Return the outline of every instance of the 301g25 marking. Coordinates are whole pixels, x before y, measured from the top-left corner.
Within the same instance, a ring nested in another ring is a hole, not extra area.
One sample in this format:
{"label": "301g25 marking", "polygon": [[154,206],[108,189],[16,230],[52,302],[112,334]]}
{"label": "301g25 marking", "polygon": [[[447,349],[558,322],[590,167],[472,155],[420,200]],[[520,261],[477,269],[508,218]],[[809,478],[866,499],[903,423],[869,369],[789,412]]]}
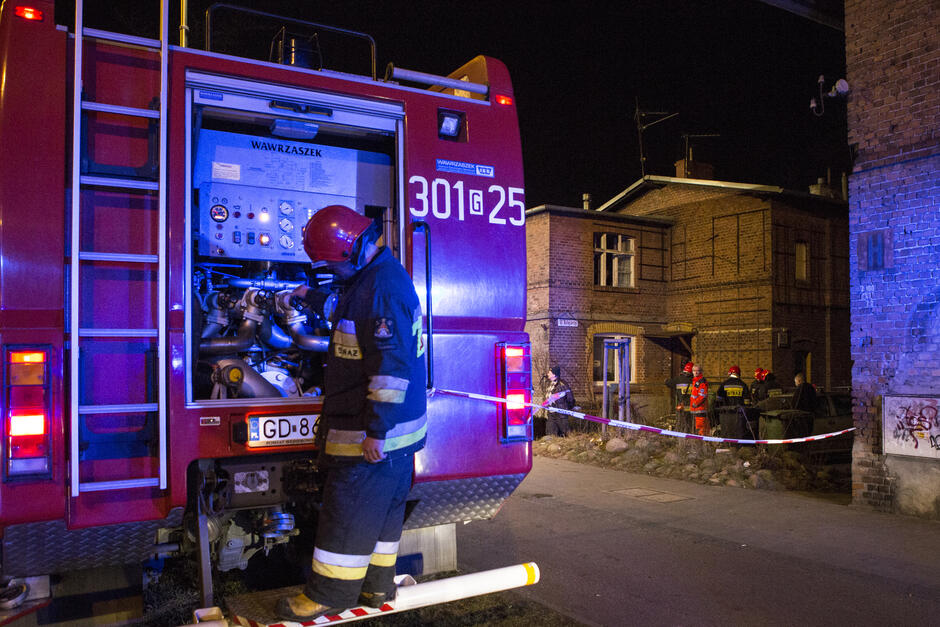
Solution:
{"label": "301g25 marking", "polygon": [[[452,184],[447,179],[437,178],[430,182],[423,176],[415,175],[409,179],[415,203],[410,208],[411,216],[418,218],[426,217],[429,213],[439,219],[450,219],[453,215],[453,205],[456,204],[456,218],[461,221],[465,220],[467,215],[483,215],[485,211],[485,194],[483,189],[470,189],[465,192],[464,181],[460,180]],[[488,212],[488,222],[492,224],[505,225],[523,226],[525,220],[524,189],[513,187],[505,188],[498,185],[490,185],[486,191],[491,199],[495,196],[494,203]],[[508,208],[510,213],[509,218],[499,215],[504,208]]]}

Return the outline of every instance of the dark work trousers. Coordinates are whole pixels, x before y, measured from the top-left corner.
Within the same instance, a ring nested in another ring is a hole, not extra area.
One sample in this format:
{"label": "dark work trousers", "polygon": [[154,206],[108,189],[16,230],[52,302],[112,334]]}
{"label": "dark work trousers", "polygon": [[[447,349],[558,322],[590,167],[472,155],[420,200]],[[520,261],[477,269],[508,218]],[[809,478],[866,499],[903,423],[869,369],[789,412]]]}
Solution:
{"label": "dark work trousers", "polygon": [[694,433],[692,420],[690,412],[685,410],[677,410],[677,420],[676,431],[686,433]]}
{"label": "dark work trousers", "polygon": [[547,413],[546,435],[559,436],[566,436],[569,430],[568,415],[555,412],[549,411]]}
{"label": "dark work trousers", "polygon": [[365,462],[330,468],[325,485],[323,503],[319,516],[312,572],[304,591],[310,599],[332,608],[348,608],[356,606],[360,591],[390,593],[394,590],[395,562],[402,530],[406,499],[410,490],[414,466],[413,454],[374,464]]}

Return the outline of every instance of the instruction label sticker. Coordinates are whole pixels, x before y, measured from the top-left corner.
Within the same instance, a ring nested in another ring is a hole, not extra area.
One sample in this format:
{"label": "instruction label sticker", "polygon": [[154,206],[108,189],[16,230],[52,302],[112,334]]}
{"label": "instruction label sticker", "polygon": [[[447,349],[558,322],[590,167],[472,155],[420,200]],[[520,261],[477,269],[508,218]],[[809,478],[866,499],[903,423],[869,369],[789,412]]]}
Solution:
{"label": "instruction label sticker", "polygon": [[493,166],[470,163],[444,159],[436,159],[436,167],[437,171],[493,178],[495,175],[495,167]]}
{"label": "instruction label sticker", "polygon": [[212,161],[212,179],[232,180],[237,181],[241,180],[240,164],[235,164],[218,162]]}

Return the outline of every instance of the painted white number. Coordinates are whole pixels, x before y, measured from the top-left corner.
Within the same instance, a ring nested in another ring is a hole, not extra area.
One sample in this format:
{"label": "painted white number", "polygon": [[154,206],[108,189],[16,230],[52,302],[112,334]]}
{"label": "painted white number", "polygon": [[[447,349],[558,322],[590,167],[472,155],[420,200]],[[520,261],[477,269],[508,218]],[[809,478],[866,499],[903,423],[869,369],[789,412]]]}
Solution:
{"label": "painted white number", "polygon": [[[438,178],[433,180],[432,187],[432,212],[435,217],[441,219],[446,219],[450,217],[451,209],[450,184],[447,180]],[[438,201],[439,197],[438,188],[443,187],[444,208],[440,209]]]}
{"label": "painted white number", "polygon": [[464,194],[464,185],[463,181],[459,181],[453,184],[453,188],[457,195],[458,215],[458,219],[463,222],[464,218],[465,207]]}
{"label": "painted white number", "polygon": [[416,183],[420,184],[420,191],[415,192],[415,198],[421,202],[421,207],[417,208],[413,206],[409,208],[411,213],[414,217],[425,217],[428,213],[428,184],[426,178],[416,175],[409,179],[410,184]]}
{"label": "painted white number", "polygon": [[502,187],[495,185],[489,187],[488,191],[492,193],[496,192],[499,196],[499,199],[497,203],[490,212],[489,217],[489,222],[495,224],[506,224],[506,219],[502,218],[496,217],[498,213],[502,208],[505,203],[505,198],[506,196],[505,191]]}
{"label": "painted white number", "polygon": [[[525,206],[523,201],[521,198],[524,193],[524,189],[509,187],[509,204],[510,208],[515,207],[518,209],[518,218],[510,217],[509,220],[511,224],[518,226],[524,225],[525,217]],[[518,193],[519,198],[515,197]]]}
{"label": "painted white number", "polygon": [[[421,175],[415,175],[409,178],[409,184],[414,185],[413,203],[409,208],[412,216],[418,218],[426,217],[430,213],[436,218],[444,220],[454,217],[460,221],[465,221],[468,215],[484,215],[489,205],[488,221],[490,224],[507,225],[507,217],[501,216],[501,211],[505,208],[509,208],[508,224],[515,226],[524,226],[525,216],[524,189],[515,187],[505,188],[499,185],[491,185],[485,192],[481,189],[466,189],[464,180],[459,180],[451,184],[447,179],[437,178],[430,181]],[[456,215],[452,216],[453,199],[456,195]]]}

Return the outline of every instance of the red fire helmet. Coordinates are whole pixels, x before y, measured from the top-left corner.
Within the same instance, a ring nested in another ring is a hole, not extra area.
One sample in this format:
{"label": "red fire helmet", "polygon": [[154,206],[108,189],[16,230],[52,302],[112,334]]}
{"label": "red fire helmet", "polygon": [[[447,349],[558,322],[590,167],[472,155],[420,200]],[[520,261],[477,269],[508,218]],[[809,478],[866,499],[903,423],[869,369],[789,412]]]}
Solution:
{"label": "red fire helmet", "polygon": [[305,252],[313,262],[337,262],[349,260],[352,256],[356,240],[372,225],[372,220],[343,205],[331,205],[318,210],[305,225],[303,243]]}
{"label": "red fire helmet", "polygon": [[682,372],[691,373],[693,369],[693,362],[689,361],[685,365]]}
{"label": "red fire helmet", "polygon": [[740,376],[741,372],[740,368],[736,365],[733,365],[729,367],[728,373],[729,375],[733,375]]}
{"label": "red fire helmet", "polygon": [[759,367],[755,369],[754,378],[759,381],[763,381],[767,371]]}

